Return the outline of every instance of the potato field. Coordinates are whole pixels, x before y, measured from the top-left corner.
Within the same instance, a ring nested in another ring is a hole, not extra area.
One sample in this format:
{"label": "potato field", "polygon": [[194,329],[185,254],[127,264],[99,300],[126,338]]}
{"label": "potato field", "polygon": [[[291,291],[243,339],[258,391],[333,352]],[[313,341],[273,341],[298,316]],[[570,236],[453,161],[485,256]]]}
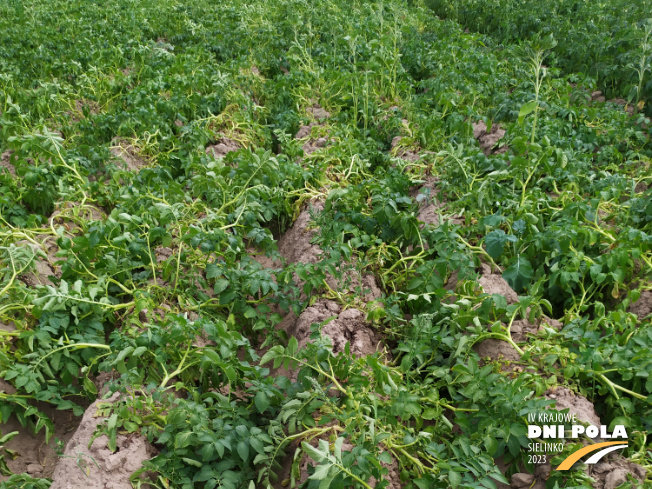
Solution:
{"label": "potato field", "polygon": [[652,0],[275,0],[2,0],[0,8],[0,489],[652,489]]}

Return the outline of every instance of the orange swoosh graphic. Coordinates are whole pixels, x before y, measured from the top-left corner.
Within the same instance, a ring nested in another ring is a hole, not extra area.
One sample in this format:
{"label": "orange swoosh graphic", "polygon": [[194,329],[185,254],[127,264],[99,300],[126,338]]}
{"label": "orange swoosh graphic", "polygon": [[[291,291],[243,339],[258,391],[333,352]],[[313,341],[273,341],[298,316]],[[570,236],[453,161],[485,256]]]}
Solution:
{"label": "orange swoosh graphic", "polygon": [[567,470],[571,468],[577,461],[585,455],[589,453],[593,452],[602,448],[614,445],[622,445],[627,443],[619,440],[615,442],[605,442],[589,445],[580,449],[569,456],[554,470]]}

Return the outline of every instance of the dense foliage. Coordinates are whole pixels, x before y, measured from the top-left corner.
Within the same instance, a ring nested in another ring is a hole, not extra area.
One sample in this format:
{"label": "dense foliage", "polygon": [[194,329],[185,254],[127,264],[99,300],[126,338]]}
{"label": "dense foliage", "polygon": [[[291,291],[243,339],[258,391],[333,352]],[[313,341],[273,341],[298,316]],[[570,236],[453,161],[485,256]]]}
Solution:
{"label": "dense foliage", "polygon": [[[625,456],[645,467],[652,481],[652,458],[647,437],[652,425],[652,326],[627,310],[652,284],[652,181],[649,118],[590,98],[598,83],[622,94],[637,86],[636,102],[649,100],[649,53],[640,51],[644,23],[634,24],[649,1],[623,6],[581,2],[570,16],[568,2],[534,2],[551,15],[522,2],[387,2],[299,1],[256,2],[189,0],[13,0],[0,3],[0,151],[7,164],[0,168],[0,322],[16,327],[0,329],[0,376],[18,392],[0,394],[0,418],[16,415],[26,426],[53,434],[53,425],[36,400],[78,413],[98,396],[97,375],[112,372],[111,389],[131,393],[113,406],[102,429],[114,443],[117,432],[140,432],[161,450],[134,479],[136,486],[149,476],[156,488],[272,488],[282,460],[295,449],[314,460],[306,487],[359,488],[386,487],[387,464],[396,460],[404,488],[492,488],[504,478],[494,460],[513,462],[508,474],[534,470],[525,456],[527,415],[552,403],[542,396],[549,387],[566,386],[593,401],[604,425],[623,424],[633,433]],[[276,326],[290,310],[297,314],[323,296],[363,311],[369,324],[383,334],[388,352],[361,357],[334,350],[314,324],[314,340],[302,348]],[[324,258],[313,265],[282,262],[278,267],[264,268],[255,257],[280,260],[277,242],[310,199],[324,200],[324,211],[313,216]],[[472,347],[488,337],[509,342],[520,355],[515,371],[479,357]],[[335,291],[326,280],[331,275],[342,281],[352,274],[374,274],[383,298],[364,303],[364,290]],[[476,281],[483,264],[501,268],[519,301],[484,293]],[[434,180],[446,201],[440,225],[421,225],[418,209],[436,196],[413,190]],[[309,156],[294,137],[301,126],[316,121],[310,109],[318,105],[331,115],[310,130],[330,142]],[[479,121],[506,129],[502,151],[482,150],[472,132]],[[515,342],[510,328],[516,320],[541,318],[545,314],[563,323]],[[592,487],[583,471],[552,472],[548,487]],[[49,487],[49,481],[16,474],[4,487]],[[241,148],[217,159],[204,149],[227,138]],[[59,273],[34,284],[45,266]],[[642,80],[626,66],[641,60]],[[500,45],[455,23],[495,36]],[[281,373],[280,366],[297,371],[296,382]],[[402,157],[407,150],[421,154],[416,162]],[[138,160],[136,167],[124,168],[125,159]]]}
{"label": "dense foliage", "polygon": [[606,1],[590,2],[575,0],[497,0],[493,1],[477,0],[427,0],[427,4],[437,15],[447,19],[451,19],[476,32],[487,34],[498,43],[513,43],[553,34],[559,42],[549,57],[550,64],[561,69],[566,74],[582,72],[596,78],[600,87],[610,97],[625,97],[635,105],[641,100],[648,99],[652,93],[652,81],[649,73],[652,59],[652,18],[652,2],[644,0],[638,2],[618,1]]}

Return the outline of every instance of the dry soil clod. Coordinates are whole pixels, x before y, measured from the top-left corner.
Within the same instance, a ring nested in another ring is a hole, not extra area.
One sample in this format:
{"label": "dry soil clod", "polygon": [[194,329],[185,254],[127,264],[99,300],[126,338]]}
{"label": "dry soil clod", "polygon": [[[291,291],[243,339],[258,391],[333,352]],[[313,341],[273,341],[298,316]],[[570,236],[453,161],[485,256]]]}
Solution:
{"label": "dry soil clod", "polygon": [[589,474],[597,481],[593,484],[595,489],[615,489],[628,480],[626,476],[631,475],[641,483],[646,479],[646,472],[645,468],[630,461],[618,455],[614,455],[611,459],[605,459],[596,465],[589,468]]}
{"label": "dry soil clod", "polygon": [[555,409],[559,411],[569,408],[569,414],[575,415],[577,420],[591,425],[600,426],[601,423],[593,405],[589,400],[582,396],[574,393],[565,387],[559,387],[548,390],[545,395],[545,399],[551,399],[556,401]]}
{"label": "dry soil clod", "polygon": [[315,123],[311,123],[308,125],[300,126],[299,130],[295,136],[295,139],[302,140],[300,139],[310,138],[303,144],[302,148],[305,156],[307,156],[322,148],[326,147],[328,143],[333,140],[326,137],[311,138],[309,137],[311,133],[313,127],[322,125]]}
{"label": "dry soil clod", "polygon": [[236,141],[226,137],[222,137],[216,144],[207,146],[205,151],[207,155],[211,156],[216,159],[221,158],[232,152],[237,151],[243,147]]}
{"label": "dry soil clod", "polygon": [[627,311],[636,314],[640,322],[641,321],[652,314],[652,290],[643,290],[640,295],[638,300],[629,305]]}
{"label": "dry soil clod", "polygon": [[481,358],[489,358],[493,361],[498,360],[513,362],[521,360],[521,356],[515,348],[506,341],[489,338],[475,344],[474,349]]}
{"label": "dry soil clod", "polygon": [[[298,318],[291,312],[278,326],[299,341],[299,347],[305,346],[309,341],[311,324],[322,322],[333,315],[337,318],[322,327],[322,334],[331,337],[334,352],[343,351],[347,341],[351,343],[351,351],[355,354],[364,355],[373,353],[377,351],[377,346],[381,341],[381,336],[366,324],[364,313],[357,309],[351,309],[343,310],[337,303],[327,300],[321,300],[312,306],[307,308]],[[323,209],[323,202],[317,201],[302,211],[292,227],[279,239],[278,246],[280,254],[290,263],[317,263],[320,259],[322,252],[320,247],[310,243],[316,232],[310,229],[310,211],[319,212]],[[353,283],[352,288],[359,284],[363,289],[370,288],[369,298],[374,299],[380,297],[380,292],[372,276],[363,276],[359,283]]]}
{"label": "dry soil clod", "polygon": [[[53,436],[46,445],[45,440],[45,429],[35,435],[27,428],[22,426],[13,415],[0,426],[0,432],[4,435],[14,431],[20,432],[6,444],[6,448],[17,452],[19,456],[14,459],[6,457],[7,466],[15,474],[27,473],[33,477],[51,477],[57,461],[55,438],[65,442],[69,440],[79,423],[80,419],[74,416],[72,412],[57,411],[51,404],[37,403],[37,407],[53,420],[55,430]],[[17,390],[4,380],[0,380],[0,390],[8,394],[14,394]],[[0,476],[0,481],[6,480],[5,476]]]}
{"label": "dry soil clod", "polygon": [[323,201],[316,201],[310,203],[307,208],[302,211],[292,226],[278,241],[278,248],[280,253],[288,262],[295,263],[316,263],[322,253],[320,247],[311,243],[312,238],[316,235],[316,231],[310,228],[311,219],[310,212],[320,212],[324,209],[324,205]]}
{"label": "dry soil clod", "polygon": [[313,117],[318,120],[321,119],[327,119],[332,115],[328,111],[322,108],[322,107],[315,103],[312,107],[309,107],[306,109],[309,114]]}
{"label": "dry soil clod", "polygon": [[417,199],[420,205],[417,218],[424,224],[420,227],[429,226],[437,227],[442,224],[442,218],[456,225],[462,225],[463,221],[463,217],[458,215],[450,217],[444,217],[441,211],[446,209],[447,201],[443,198],[440,190],[437,186],[437,180],[432,177],[428,177],[425,183],[411,192],[410,196]]}
{"label": "dry soil clod", "polygon": [[505,146],[496,148],[497,143],[505,136],[506,132],[505,130],[500,128],[499,124],[493,124],[490,131],[488,133],[486,123],[482,120],[473,124],[473,134],[475,139],[477,139],[483,151],[487,155],[504,153],[509,149]]}
{"label": "dry soil clod", "polygon": [[16,177],[16,172],[14,167],[10,159],[12,152],[10,151],[6,151],[1,154],[0,161],[0,168],[4,168],[12,176]]}
{"label": "dry soil clod", "polygon": [[496,294],[504,296],[508,304],[516,304],[518,301],[517,293],[511,288],[505,279],[503,279],[502,275],[498,273],[494,273],[489,265],[483,263],[481,269],[481,275],[478,282],[484,292],[491,295]]}
{"label": "dry soil clod", "polygon": [[359,357],[377,352],[382,341],[382,336],[366,324],[364,313],[357,309],[348,309],[342,310],[338,304],[329,300],[319,300],[312,306],[305,309],[298,318],[292,313],[285,317],[278,327],[286,331],[289,336],[294,336],[297,340],[300,349],[310,342],[311,326],[316,323],[321,323],[330,320],[320,328],[322,335],[330,338],[333,345],[333,352],[338,353],[343,351],[348,341],[350,345],[351,352]]}
{"label": "dry soil clod", "polygon": [[602,92],[598,90],[591,93],[591,100],[597,102],[602,103],[606,101],[606,99]]}
{"label": "dry soil clod", "polygon": [[97,438],[89,449],[88,444],[97,427],[105,418],[97,417],[97,413],[100,403],[115,402],[120,394],[116,393],[107,400],[94,402],[86,411],[77,430],[68,443],[64,453],[64,457],[60,458],[56,466],[52,477],[53,481],[50,489],[133,489],[129,477],[142,466],[142,462],[150,459],[157,453],[155,448],[142,436],[135,434],[126,435],[118,434],[117,439],[118,450],[114,453],[108,449],[108,438],[105,434]]}

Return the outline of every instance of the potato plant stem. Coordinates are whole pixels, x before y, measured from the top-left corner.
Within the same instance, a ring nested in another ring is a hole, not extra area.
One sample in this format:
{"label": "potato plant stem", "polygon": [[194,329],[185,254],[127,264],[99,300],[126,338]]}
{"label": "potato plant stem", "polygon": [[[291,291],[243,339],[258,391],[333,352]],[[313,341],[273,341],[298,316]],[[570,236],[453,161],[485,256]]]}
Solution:
{"label": "potato plant stem", "polygon": [[40,363],[48,357],[58,352],[66,349],[87,348],[98,348],[107,350],[111,350],[110,346],[104,344],[92,343],[76,343],[74,344],[66,345],[51,351],[45,355],[41,357],[37,363],[33,367],[33,371],[37,368]]}
{"label": "potato plant stem", "polygon": [[[609,380],[606,376],[601,373],[594,373],[597,378],[608,387],[613,390],[613,389],[618,390],[627,394],[640,400],[647,401],[647,397],[623,387]],[[616,399],[618,397],[614,392]]]}

